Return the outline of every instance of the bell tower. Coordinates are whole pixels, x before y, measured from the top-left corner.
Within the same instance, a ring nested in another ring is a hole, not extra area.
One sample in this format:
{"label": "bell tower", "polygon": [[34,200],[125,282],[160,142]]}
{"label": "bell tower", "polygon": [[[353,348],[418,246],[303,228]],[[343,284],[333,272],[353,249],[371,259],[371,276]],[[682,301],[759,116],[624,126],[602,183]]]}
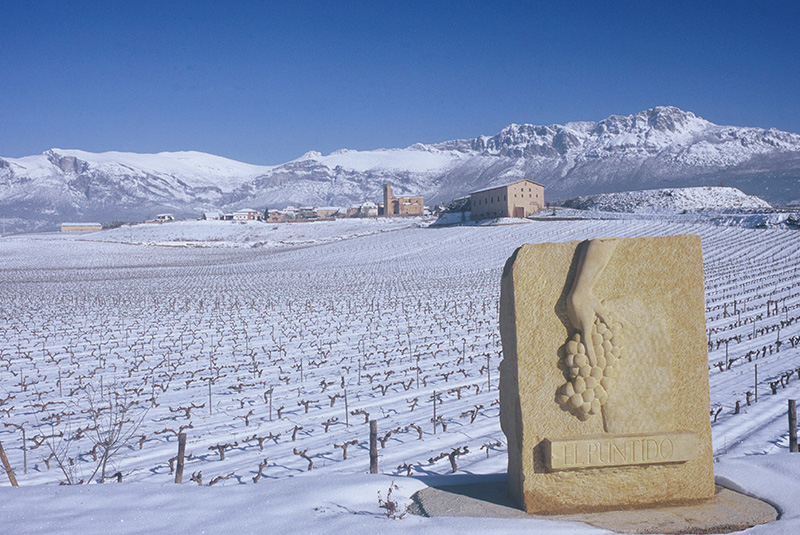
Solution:
{"label": "bell tower", "polygon": [[394,198],[392,190],[390,183],[386,183],[383,188],[384,198],[384,208],[383,215],[386,216],[397,215],[394,213],[393,202]]}

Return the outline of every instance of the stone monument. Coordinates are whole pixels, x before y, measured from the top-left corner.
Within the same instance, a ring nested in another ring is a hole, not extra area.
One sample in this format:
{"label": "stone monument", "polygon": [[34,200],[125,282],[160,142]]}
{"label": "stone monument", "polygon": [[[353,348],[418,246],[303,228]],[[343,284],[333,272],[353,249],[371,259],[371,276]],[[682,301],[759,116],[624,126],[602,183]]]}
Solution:
{"label": "stone monument", "polygon": [[502,281],[500,323],[504,355],[500,382],[501,426],[508,439],[508,481],[510,493],[528,513],[556,514],[695,503],[715,497],[711,439],[702,252],[698,235],[625,239],[597,239],[580,242],[522,245],[505,264]]}

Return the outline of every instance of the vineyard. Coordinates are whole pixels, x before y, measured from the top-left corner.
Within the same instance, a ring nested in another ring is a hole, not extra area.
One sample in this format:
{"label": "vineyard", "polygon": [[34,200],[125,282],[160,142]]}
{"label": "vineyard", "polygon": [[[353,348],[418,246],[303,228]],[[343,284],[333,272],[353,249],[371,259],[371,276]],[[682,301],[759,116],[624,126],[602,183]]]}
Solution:
{"label": "vineyard", "polygon": [[230,248],[161,247],[47,236],[3,238],[0,250],[0,439],[21,486],[91,483],[107,481],[169,483],[174,479],[178,433],[187,433],[185,485],[253,486],[306,473],[364,474],[369,468],[369,420],[377,420],[380,472],[396,476],[505,471],[505,438],[499,427],[498,369],[502,356],[498,327],[500,276],[504,262],[521,243],[697,233],[703,240],[714,456],[738,456],[787,450],[786,400],[800,394],[800,233],[788,229],[765,230],[638,220],[609,221],[558,221],[491,227],[427,228],[401,225],[375,233],[301,246]]}

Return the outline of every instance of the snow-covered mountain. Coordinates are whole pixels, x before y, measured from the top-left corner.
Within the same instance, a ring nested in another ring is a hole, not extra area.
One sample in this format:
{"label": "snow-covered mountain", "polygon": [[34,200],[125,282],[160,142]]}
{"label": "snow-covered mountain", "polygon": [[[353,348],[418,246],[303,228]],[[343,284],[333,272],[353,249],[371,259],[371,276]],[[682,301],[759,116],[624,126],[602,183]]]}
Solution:
{"label": "snow-covered mountain", "polygon": [[159,211],[193,212],[199,209],[219,206],[225,197],[271,169],[270,167],[251,165],[200,152],[185,152],[150,154],[111,152],[99,154],[76,150],[51,149],[40,155],[14,159],[0,159],[0,210],[8,225],[26,229],[46,228],[66,219],[109,221],[120,220],[136,220],[152,217]]}
{"label": "snow-covered mountain", "polygon": [[0,158],[0,211],[17,229],[50,227],[66,219],[113,221],[150,218],[159,210],[189,216],[211,208],[279,208],[289,204],[312,205],[343,205],[379,199],[382,184],[391,181],[397,194],[423,194],[427,204],[444,202],[472,191],[527,177],[546,185],[548,201],[590,194],[659,188],[727,185],[779,205],[800,203],[800,135],[777,130],[717,125],[675,107],[658,107],[629,116],[613,116],[598,122],[579,122],[546,126],[511,124],[498,134],[432,144],[416,144],[406,148],[365,151],[339,150],[325,156],[314,151],[278,166],[254,166],[203,153],[187,152],[149,155],[122,153],[93,154],[81,151],[52,149],[41,155],[16,159]]}

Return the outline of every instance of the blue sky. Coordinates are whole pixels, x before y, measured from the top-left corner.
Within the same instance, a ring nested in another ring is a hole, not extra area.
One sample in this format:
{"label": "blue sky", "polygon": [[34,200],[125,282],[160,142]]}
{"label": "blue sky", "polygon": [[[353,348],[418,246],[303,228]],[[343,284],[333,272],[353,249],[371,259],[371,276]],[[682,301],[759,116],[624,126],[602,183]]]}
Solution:
{"label": "blue sky", "polygon": [[509,123],[551,124],[577,120],[600,120],[612,114],[630,114],[658,105],[675,105],[719,124],[771,127],[800,133],[800,8],[795,2],[415,2],[239,2],[31,2],[0,0],[0,156],[13,157],[39,153],[51,147],[142,152],[200,150],[256,164],[280,164],[310,150],[369,149],[494,134]]}

